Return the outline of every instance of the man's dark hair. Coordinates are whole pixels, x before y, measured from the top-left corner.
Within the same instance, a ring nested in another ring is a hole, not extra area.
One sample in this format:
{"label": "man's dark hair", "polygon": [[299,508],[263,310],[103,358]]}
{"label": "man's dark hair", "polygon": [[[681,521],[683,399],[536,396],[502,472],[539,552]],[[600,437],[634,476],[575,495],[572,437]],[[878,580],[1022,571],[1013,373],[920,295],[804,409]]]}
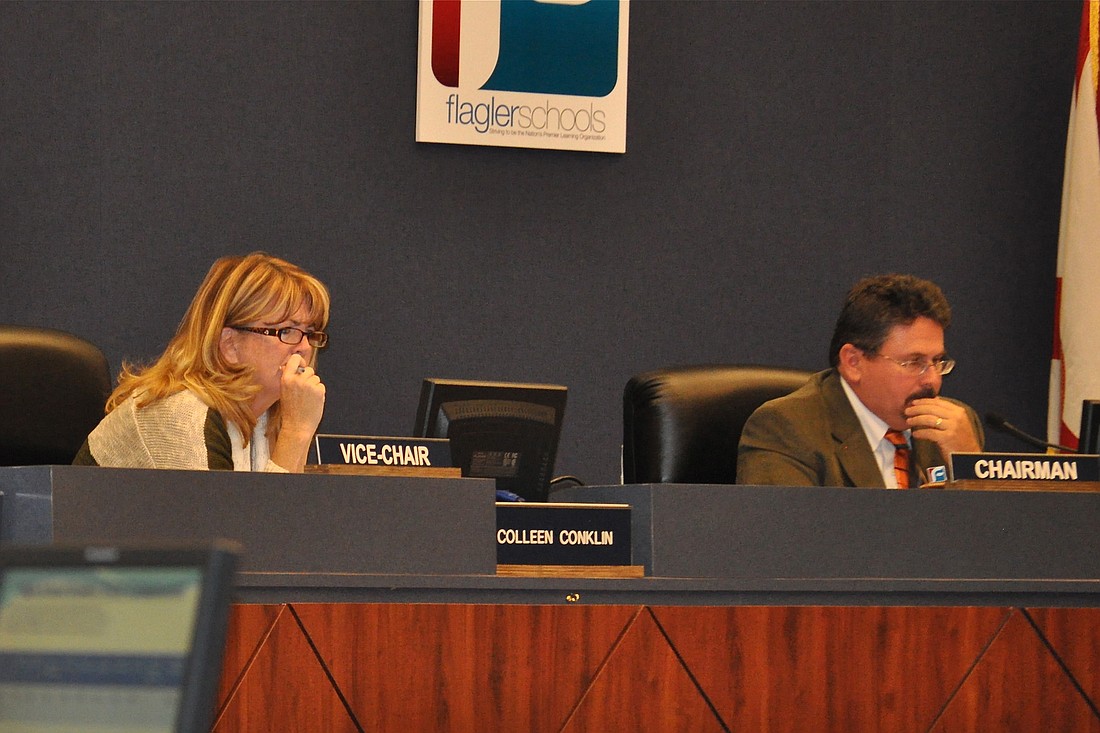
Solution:
{"label": "man's dark hair", "polygon": [[830,364],[835,368],[839,362],[839,351],[847,342],[870,354],[877,353],[893,328],[899,325],[909,325],[919,317],[929,318],[946,330],[951,320],[950,307],[941,289],[933,282],[905,274],[891,274],[865,278],[856,283],[848,293],[834,330],[829,351]]}

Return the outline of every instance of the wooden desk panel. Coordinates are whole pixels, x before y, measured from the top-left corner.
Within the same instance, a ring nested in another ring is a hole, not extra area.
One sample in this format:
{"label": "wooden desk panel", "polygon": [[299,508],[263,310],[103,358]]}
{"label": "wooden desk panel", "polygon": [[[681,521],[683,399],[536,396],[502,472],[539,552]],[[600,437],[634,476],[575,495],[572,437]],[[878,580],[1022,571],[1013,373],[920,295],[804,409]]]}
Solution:
{"label": "wooden desk panel", "polygon": [[321,731],[337,733],[353,733],[359,729],[349,709],[342,700],[339,689],[331,680],[290,606],[280,605],[234,606],[229,627],[223,673],[219,694],[219,706],[215,716],[214,731]]}
{"label": "wooden desk panel", "polygon": [[724,720],[735,721],[746,730],[807,730],[806,718],[828,720],[830,730],[850,731],[877,729],[888,731],[925,731],[1013,611],[1001,608],[825,607],[799,608],[749,607],[705,608],[665,607],[652,610],[670,639]]}
{"label": "wooden desk panel", "polygon": [[1100,609],[1092,608],[1061,609],[1056,608],[1028,609],[1027,617],[1035,626],[1038,632],[1050,645],[1052,654],[1064,663],[1067,672],[1081,687],[1086,695],[1094,702],[1100,702]]}
{"label": "wooden desk panel", "polygon": [[1100,633],[1100,610],[912,607],[709,607],[464,605],[457,604],[305,604],[235,607],[216,731],[366,730],[375,731],[838,731],[1100,731],[1095,705],[1098,681],[1094,660]]}

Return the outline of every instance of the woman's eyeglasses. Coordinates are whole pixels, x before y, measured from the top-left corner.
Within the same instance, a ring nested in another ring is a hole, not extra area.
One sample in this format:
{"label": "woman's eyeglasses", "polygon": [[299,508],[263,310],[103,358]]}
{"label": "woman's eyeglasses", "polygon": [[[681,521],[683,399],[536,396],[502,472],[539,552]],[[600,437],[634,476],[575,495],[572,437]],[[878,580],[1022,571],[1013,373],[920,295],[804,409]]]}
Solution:
{"label": "woman's eyeglasses", "polygon": [[328,335],[321,331],[306,331],[293,327],[272,328],[239,326],[231,326],[229,327],[239,331],[245,331],[278,338],[281,342],[292,345],[298,344],[305,338],[311,347],[322,348],[326,346],[328,341]]}

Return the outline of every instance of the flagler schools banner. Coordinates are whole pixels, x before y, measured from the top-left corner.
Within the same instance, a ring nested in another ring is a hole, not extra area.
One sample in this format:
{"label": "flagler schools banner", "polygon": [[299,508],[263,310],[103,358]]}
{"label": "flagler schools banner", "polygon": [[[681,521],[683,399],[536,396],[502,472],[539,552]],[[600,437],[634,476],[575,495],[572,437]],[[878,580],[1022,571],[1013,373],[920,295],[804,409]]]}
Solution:
{"label": "flagler schools banner", "polygon": [[1098,27],[1100,4],[1097,0],[1086,0],[1083,10],[1076,77],[1068,130],[1057,265],[1055,336],[1052,363],[1048,423],[1048,440],[1072,447],[1077,447],[1082,400],[1100,398],[1100,138],[1097,125]]}
{"label": "flagler schools banner", "polygon": [[416,141],[427,142],[625,153],[626,146],[628,0],[420,0]]}

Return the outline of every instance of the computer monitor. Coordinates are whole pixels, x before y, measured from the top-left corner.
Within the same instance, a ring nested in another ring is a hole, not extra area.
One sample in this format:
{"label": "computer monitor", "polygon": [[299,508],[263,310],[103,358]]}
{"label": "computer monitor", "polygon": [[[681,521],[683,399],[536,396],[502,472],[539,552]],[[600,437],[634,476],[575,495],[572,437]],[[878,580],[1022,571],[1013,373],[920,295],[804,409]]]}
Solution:
{"label": "computer monitor", "polygon": [[129,549],[110,546],[82,547],[41,546],[0,548],[0,730],[68,733],[122,731],[152,733],[208,733],[211,726],[224,649],[226,625],[237,554],[236,546],[229,543],[200,548]]}
{"label": "computer monitor", "polygon": [[1085,454],[1095,454],[1100,453],[1100,400],[1087,400],[1083,400],[1078,438],[1078,453]]}
{"label": "computer monitor", "polygon": [[566,403],[567,388],[559,385],[492,382],[430,378],[423,381],[414,430],[416,437],[449,438],[453,465],[461,467],[463,476],[495,478],[498,491],[510,492],[529,501],[545,501],[548,496]]}

